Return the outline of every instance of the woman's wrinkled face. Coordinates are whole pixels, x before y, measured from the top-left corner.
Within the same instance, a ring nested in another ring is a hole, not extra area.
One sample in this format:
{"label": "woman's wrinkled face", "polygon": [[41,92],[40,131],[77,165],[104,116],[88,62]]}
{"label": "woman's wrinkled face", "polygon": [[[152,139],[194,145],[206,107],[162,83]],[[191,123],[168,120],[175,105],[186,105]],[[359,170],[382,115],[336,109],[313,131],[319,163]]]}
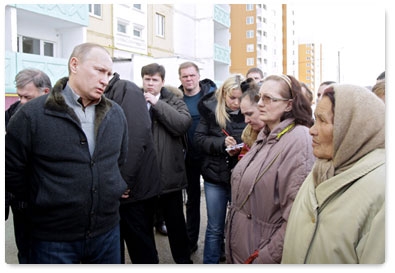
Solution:
{"label": "woman's wrinkled face", "polygon": [[310,128],[309,132],[313,138],[313,142],[312,144],[313,148],[313,152],[316,157],[320,159],[326,159],[330,160],[333,159],[334,153],[334,148],[333,137],[334,127],[333,123],[334,119],[334,115],[332,109],[332,103],[328,96],[323,96],[323,98],[319,101],[314,113],[315,117],[315,124]]}
{"label": "woman's wrinkled face", "polygon": [[240,101],[242,94],[242,93],[241,89],[237,88],[238,89],[233,89],[226,95],[225,102],[227,107],[233,111],[239,110],[240,108]]}

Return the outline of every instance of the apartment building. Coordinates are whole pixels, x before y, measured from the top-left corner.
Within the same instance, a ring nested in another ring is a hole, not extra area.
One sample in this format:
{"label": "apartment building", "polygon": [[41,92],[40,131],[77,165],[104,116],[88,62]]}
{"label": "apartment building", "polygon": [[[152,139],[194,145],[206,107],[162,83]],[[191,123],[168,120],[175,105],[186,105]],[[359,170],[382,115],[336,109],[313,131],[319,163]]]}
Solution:
{"label": "apartment building", "polygon": [[[152,62],[156,62],[165,66],[166,70],[166,83],[177,87],[180,83],[178,77],[178,68],[181,63],[187,61],[195,62],[200,68],[202,78],[209,78],[220,84],[229,74],[230,55],[229,42],[230,10],[229,5],[197,4],[160,4],[156,5],[146,4],[118,4],[108,5],[94,4],[89,10],[103,10],[97,15],[90,13],[90,22],[87,29],[88,35],[88,41],[96,42],[108,48],[112,54],[114,62],[114,70],[121,74],[122,78],[131,80],[141,86],[141,67]],[[112,29],[107,26],[113,25]]]}
{"label": "apartment building", "polygon": [[283,4],[269,3],[264,3],[260,4],[231,4],[231,25],[230,29],[231,35],[230,45],[231,49],[231,61],[230,72],[245,74],[251,67],[258,67],[266,74],[295,74],[297,70],[297,44],[295,36],[294,16],[292,7]]}
{"label": "apartment building", "polygon": [[321,55],[321,44],[310,43],[306,44],[299,44],[299,70],[298,79],[303,82],[314,92],[318,87],[321,81],[321,61],[320,63]]}
{"label": "apartment building", "polygon": [[14,4],[5,6],[5,82],[6,108],[17,99],[14,83],[14,79],[17,72],[30,66],[44,70],[50,77],[53,82],[68,74],[67,65],[68,58],[75,45],[84,42],[93,42],[104,46],[110,53],[114,61],[114,71],[119,72],[122,78],[130,80],[141,86],[141,67],[152,62],[160,63],[166,67],[166,84],[179,87],[178,68],[181,63],[187,61],[195,62],[199,66],[202,78],[210,78],[219,85],[232,73],[245,73],[251,67],[258,66],[267,74],[283,73],[297,75],[298,67],[298,48],[295,38],[293,9],[289,6],[275,3],[265,4],[190,4],[186,3],[170,4],[123,4],[40,4],[24,5]]}

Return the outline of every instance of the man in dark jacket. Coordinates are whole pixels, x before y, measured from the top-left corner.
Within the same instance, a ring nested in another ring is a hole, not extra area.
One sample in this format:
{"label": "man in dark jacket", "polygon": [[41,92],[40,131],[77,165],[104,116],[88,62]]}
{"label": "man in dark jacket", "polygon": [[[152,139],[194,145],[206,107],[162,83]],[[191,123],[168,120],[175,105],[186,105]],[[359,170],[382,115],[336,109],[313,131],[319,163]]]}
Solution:
{"label": "man in dark jacket", "polygon": [[187,187],[187,182],[185,170],[183,138],[192,121],[187,107],[183,100],[164,88],[165,70],[163,66],[154,63],[142,67],[141,74],[143,81],[143,86],[144,96],[148,105],[152,121],[152,126],[155,148],[157,154],[160,167],[162,190],[159,201],[159,205],[163,210],[164,219],[167,227],[169,242],[173,258],[176,263],[192,263],[190,256],[189,245],[183,208],[182,190]]}
{"label": "man in dark jacket", "polygon": [[127,186],[121,175],[120,166],[125,163],[126,157],[128,136],[126,118],[120,106],[104,97],[103,93],[112,74],[112,61],[108,52],[102,47],[95,44],[85,43],[75,47],[69,60],[69,78],[60,79],[49,94],[30,101],[15,113],[8,125],[5,140],[5,182],[6,190],[11,192],[16,199],[27,202],[30,219],[31,240],[30,263],[120,263],[119,199],[127,196]]}
{"label": "man in dark jacket", "polygon": [[123,239],[126,243],[130,258],[133,264],[152,264],[159,263],[158,255],[155,244],[155,239],[153,231],[153,224],[154,214],[157,204],[158,196],[161,190],[159,166],[152,138],[151,122],[145,100],[140,88],[137,85],[130,81],[120,79],[120,75],[114,72],[114,76],[111,80],[104,93],[106,97],[115,101],[121,106],[127,119],[129,136],[127,160],[126,164],[122,166],[121,171],[122,175],[130,190],[129,194],[129,198],[121,200],[120,213],[121,219],[120,224],[122,257],[124,257],[124,248]]}
{"label": "man in dark jacket", "polygon": [[199,232],[200,228],[200,211],[201,189],[200,180],[203,157],[199,149],[193,140],[196,128],[200,120],[200,114],[198,110],[198,103],[202,97],[208,93],[215,91],[217,88],[215,83],[209,79],[200,80],[200,75],[198,66],[192,62],[184,62],[178,68],[179,78],[182,84],[178,87],[184,94],[183,99],[187,106],[192,118],[192,125],[188,128],[187,137],[187,151],[185,161],[187,178],[188,180],[186,209],[187,227],[188,236],[190,241],[190,248],[192,253],[196,251],[198,247]]}
{"label": "man in dark jacket", "polygon": [[[47,74],[40,70],[32,68],[27,68],[18,72],[15,78],[16,89],[19,99],[19,100],[11,105],[5,112],[5,120],[6,128],[11,117],[27,102],[35,98],[49,93],[52,89],[51,81]],[[26,222],[29,218],[26,208],[26,204],[23,202],[13,202],[13,195],[7,191],[5,194],[6,221],[8,218],[9,210],[9,206],[11,206],[13,219],[14,233],[16,245],[18,249],[18,262],[21,264],[25,264],[29,262],[28,258],[30,239],[30,230]]]}

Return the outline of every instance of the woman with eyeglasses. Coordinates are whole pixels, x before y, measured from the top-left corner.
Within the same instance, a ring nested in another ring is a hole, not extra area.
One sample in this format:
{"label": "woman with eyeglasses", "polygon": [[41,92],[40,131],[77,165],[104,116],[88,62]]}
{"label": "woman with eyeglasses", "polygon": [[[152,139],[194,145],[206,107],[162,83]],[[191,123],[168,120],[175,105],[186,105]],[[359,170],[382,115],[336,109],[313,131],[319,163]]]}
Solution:
{"label": "woman with eyeglasses", "polygon": [[241,82],[245,79],[240,75],[233,75],[224,81],[224,83],[217,90],[202,97],[198,105],[201,118],[195,132],[195,141],[203,153],[202,174],[204,181],[204,188],[206,201],[207,215],[207,224],[203,257],[203,263],[208,264],[214,264],[224,260],[224,231],[227,206],[231,196],[230,183],[230,178],[231,172],[238,161],[238,154],[241,148],[231,149],[228,148],[241,143],[241,135],[245,126],[244,117],[240,110],[240,99],[242,95]]}
{"label": "woman with eyeglasses", "polygon": [[231,178],[232,200],[228,213],[226,231],[226,257],[228,263],[280,263],[282,255],[284,236],[289,213],[297,192],[302,183],[314,164],[315,158],[312,151],[311,140],[309,129],[313,124],[310,104],[302,93],[300,84],[294,77],[285,75],[272,75],[265,78],[260,88],[258,106],[260,113],[260,118],[265,124],[250,150],[236,166],[233,170]]}

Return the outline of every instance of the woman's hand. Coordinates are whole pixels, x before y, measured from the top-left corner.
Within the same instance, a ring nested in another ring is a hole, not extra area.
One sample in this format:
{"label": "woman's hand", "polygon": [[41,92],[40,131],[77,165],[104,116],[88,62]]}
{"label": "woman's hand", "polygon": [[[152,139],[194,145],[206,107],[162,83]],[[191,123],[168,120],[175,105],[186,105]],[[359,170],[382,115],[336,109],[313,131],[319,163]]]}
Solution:
{"label": "woman's hand", "polygon": [[232,136],[227,136],[225,139],[225,145],[227,148],[226,150],[230,156],[234,156],[239,154],[241,150],[242,149],[238,147],[233,149],[232,146],[234,146],[238,143],[237,142]]}

